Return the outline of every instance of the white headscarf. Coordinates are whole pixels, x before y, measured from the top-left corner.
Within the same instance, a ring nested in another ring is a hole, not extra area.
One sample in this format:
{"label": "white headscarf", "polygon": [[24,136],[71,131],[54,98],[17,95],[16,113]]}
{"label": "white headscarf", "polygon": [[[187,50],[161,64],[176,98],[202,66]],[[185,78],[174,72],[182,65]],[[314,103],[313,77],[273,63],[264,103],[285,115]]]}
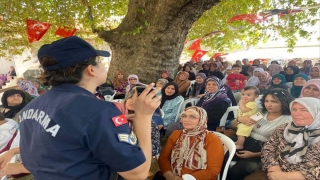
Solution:
{"label": "white headscarf", "polygon": [[257,76],[254,76],[254,72],[261,72],[265,71],[261,68],[255,68],[253,72],[253,76],[249,78],[246,84],[246,86],[257,86],[259,82],[259,80]]}
{"label": "white headscarf", "polygon": [[292,110],[292,106],[294,103],[298,103],[305,107],[311,115],[314,121],[309,125],[305,126],[299,126],[294,123],[294,117],[292,123],[288,124],[284,131],[284,137],[288,144],[282,151],[281,154],[285,159],[291,163],[295,164],[301,162],[307,151],[307,148],[312,144],[320,142],[320,100],[315,98],[308,97],[298,98],[290,103],[290,110]]}

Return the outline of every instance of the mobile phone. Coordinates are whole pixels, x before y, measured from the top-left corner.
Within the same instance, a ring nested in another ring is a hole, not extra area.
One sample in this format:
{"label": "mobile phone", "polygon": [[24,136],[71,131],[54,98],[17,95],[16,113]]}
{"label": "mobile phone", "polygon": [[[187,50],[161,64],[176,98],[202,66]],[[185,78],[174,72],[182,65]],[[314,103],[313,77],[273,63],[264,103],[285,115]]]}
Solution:
{"label": "mobile phone", "polygon": [[[138,96],[145,90],[146,86],[136,86],[136,89]],[[149,93],[155,89],[156,88],[152,88]],[[155,95],[159,95],[159,91],[158,93]],[[160,90],[160,94],[161,96],[161,92]]]}

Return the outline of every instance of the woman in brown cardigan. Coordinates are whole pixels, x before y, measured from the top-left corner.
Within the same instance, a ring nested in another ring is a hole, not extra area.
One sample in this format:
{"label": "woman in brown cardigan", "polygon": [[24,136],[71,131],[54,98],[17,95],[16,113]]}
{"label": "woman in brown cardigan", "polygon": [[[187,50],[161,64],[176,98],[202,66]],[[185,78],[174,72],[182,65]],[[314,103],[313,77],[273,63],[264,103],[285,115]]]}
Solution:
{"label": "woman in brown cardigan", "polygon": [[184,98],[188,96],[187,95],[186,93],[190,85],[190,81],[188,79],[189,77],[189,73],[185,71],[183,71],[179,73],[176,77],[174,81],[175,82],[177,83],[179,88],[178,91],[179,91],[179,95],[183,96]]}

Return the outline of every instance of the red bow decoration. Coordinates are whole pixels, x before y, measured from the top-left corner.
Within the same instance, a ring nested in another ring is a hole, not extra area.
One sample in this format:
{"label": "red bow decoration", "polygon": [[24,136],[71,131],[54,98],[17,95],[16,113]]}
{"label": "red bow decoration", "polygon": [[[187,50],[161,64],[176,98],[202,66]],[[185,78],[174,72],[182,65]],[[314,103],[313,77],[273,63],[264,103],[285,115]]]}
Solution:
{"label": "red bow decoration", "polygon": [[199,49],[197,49],[192,56],[192,60],[195,60],[193,61],[198,62],[202,56],[206,54],[208,51]]}
{"label": "red bow decoration", "polygon": [[267,19],[263,17],[256,14],[241,14],[239,15],[233,16],[229,21],[229,23],[236,21],[246,20],[247,21],[252,24],[257,24],[255,23],[261,22]]}
{"label": "red bow decoration", "polygon": [[196,39],[198,40],[194,41],[188,49],[189,50],[197,50],[201,47],[200,46],[202,39]]}
{"label": "red bow decoration", "polygon": [[35,41],[39,41],[47,31],[50,27],[52,25],[46,22],[39,22],[32,20],[27,20],[27,33],[29,42],[31,43]]}
{"label": "red bow decoration", "polygon": [[76,28],[71,28],[73,29],[66,27],[60,27],[56,30],[55,34],[59,36],[65,37],[69,37],[74,35],[77,30]]}
{"label": "red bow decoration", "polygon": [[214,59],[218,57],[219,56],[224,56],[229,54],[227,53],[222,53],[218,52],[218,53],[213,54],[212,58],[214,58]]}

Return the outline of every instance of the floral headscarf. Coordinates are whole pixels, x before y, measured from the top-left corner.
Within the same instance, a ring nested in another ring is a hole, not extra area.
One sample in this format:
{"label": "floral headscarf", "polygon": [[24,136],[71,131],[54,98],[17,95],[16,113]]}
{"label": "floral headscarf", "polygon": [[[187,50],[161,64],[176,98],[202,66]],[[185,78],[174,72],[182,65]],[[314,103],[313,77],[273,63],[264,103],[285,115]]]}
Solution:
{"label": "floral headscarf", "polygon": [[40,96],[37,89],[31,81],[23,80],[22,80],[18,82],[18,85],[19,89],[23,90],[29,94],[34,98]]}
{"label": "floral headscarf", "polygon": [[[204,109],[200,107],[193,106],[184,110],[181,114],[182,115],[186,112],[191,111],[199,115],[199,122],[196,128],[192,130],[188,130],[184,129],[175,143],[172,150],[171,157],[171,166],[175,175],[181,176],[181,171],[184,165],[187,169],[195,170],[202,169],[206,169],[207,165],[207,155],[205,147],[205,139],[208,133],[207,128],[207,114]],[[194,140],[192,143],[192,138]]]}
{"label": "floral headscarf", "polygon": [[259,79],[259,82],[257,86],[260,90],[264,90],[266,86],[271,84],[271,77],[269,73],[265,71],[258,73],[261,74],[265,76],[266,78],[266,80],[264,81],[260,81]]}

